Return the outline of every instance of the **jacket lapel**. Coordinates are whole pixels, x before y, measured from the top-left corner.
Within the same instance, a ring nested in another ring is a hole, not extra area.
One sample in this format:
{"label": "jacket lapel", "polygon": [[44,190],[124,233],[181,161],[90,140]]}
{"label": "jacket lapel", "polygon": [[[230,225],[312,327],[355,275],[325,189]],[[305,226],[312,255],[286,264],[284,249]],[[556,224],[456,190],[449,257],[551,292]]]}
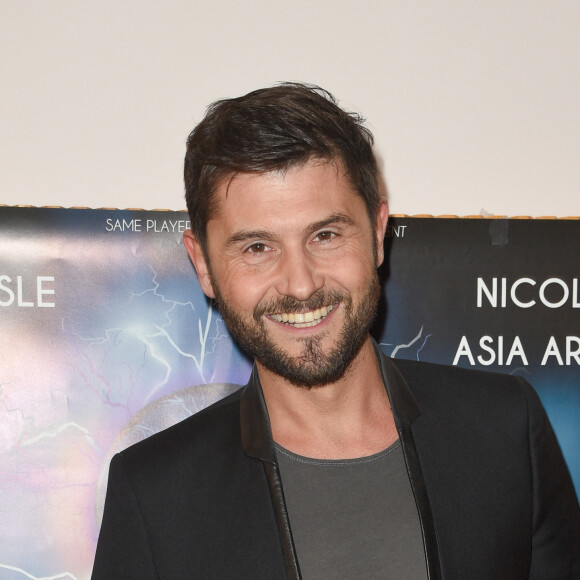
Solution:
{"label": "jacket lapel", "polygon": [[411,427],[413,421],[421,414],[419,406],[407,382],[393,361],[384,355],[375,343],[375,348],[379,361],[384,383],[390,400],[395,422],[402,448],[408,475],[418,511],[423,538],[427,569],[428,580],[439,580],[442,576],[439,552],[433,516],[417,451]]}
{"label": "jacket lapel", "polygon": [[256,367],[254,366],[250,379],[242,395],[240,405],[242,445],[245,455],[262,460],[276,519],[285,565],[288,580],[300,580],[301,578],[295,547],[293,540],[278,466],[273,441],[268,414]]}

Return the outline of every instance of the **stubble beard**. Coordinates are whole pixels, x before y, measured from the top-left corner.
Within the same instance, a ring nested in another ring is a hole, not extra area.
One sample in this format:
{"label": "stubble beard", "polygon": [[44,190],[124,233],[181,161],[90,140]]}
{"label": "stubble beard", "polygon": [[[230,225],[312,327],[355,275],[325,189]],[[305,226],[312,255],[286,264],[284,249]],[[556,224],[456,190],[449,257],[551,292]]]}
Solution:
{"label": "stubble beard", "polygon": [[[288,296],[259,305],[255,309],[252,317],[249,321],[231,308],[223,297],[214,279],[212,282],[218,307],[226,325],[237,344],[246,352],[270,371],[299,387],[310,388],[335,382],[343,377],[349,366],[362,347],[375,317],[380,293],[380,286],[377,273],[373,271],[366,282],[359,302],[355,307],[350,293],[339,291],[326,291],[322,289],[316,292],[304,302]],[[344,322],[334,345],[329,352],[325,352],[322,342],[329,332],[322,332],[316,336],[298,339],[303,345],[299,355],[293,356],[277,345],[268,333],[264,318],[266,314],[312,310],[337,303],[344,312]]]}

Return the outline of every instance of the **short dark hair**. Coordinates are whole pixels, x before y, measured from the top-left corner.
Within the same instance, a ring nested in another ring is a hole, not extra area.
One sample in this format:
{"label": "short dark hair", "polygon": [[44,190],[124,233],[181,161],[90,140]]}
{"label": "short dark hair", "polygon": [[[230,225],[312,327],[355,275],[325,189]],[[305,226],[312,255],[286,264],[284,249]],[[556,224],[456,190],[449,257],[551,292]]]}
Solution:
{"label": "short dark hair", "polygon": [[336,159],[341,161],[355,190],[364,200],[370,219],[373,224],[380,204],[377,164],[372,149],[373,135],[363,124],[364,120],[359,114],[346,112],[338,106],[335,98],[327,91],[317,86],[298,83],[285,83],[254,91],[242,97],[217,101],[208,107],[205,117],[188,136],[184,168],[185,196],[193,232],[205,252],[207,251],[207,224],[215,210],[215,189],[219,181],[241,172],[263,173],[279,170],[283,171],[307,163],[310,159],[332,160]]}

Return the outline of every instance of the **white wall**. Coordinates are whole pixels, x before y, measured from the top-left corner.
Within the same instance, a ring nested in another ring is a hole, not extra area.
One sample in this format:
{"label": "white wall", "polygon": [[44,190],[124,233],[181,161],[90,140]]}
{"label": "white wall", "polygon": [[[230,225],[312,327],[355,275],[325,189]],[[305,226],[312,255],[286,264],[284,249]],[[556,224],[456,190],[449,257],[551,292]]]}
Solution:
{"label": "white wall", "polygon": [[101,206],[183,209],[181,172],[185,138],[211,101],[240,94],[282,80],[302,80],[320,84],[334,93],[345,107],[363,112],[375,134],[378,155],[383,159],[393,213],[476,214],[483,208],[491,213],[510,215],[580,215],[580,3],[576,0],[379,0],[373,1],[333,0],[251,1],[232,0],[0,0],[0,203],[97,207]]}

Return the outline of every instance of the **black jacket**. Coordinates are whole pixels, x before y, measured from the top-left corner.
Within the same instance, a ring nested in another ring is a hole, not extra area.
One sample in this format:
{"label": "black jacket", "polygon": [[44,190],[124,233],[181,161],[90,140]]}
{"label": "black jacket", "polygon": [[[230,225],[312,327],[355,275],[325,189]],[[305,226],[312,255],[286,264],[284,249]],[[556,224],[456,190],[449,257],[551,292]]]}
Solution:
{"label": "black jacket", "polygon": [[[521,378],[410,361],[392,360],[379,353],[380,363],[393,411],[421,521],[429,578],[461,580],[580,579],[580,515],[574,489],[547,417],[534,390]],[[186,420],[116,455],[111,462],[105,508],[92,578],[96,580],[265,579],[300,578],[265,403],[255,370],[247,386]]]}

